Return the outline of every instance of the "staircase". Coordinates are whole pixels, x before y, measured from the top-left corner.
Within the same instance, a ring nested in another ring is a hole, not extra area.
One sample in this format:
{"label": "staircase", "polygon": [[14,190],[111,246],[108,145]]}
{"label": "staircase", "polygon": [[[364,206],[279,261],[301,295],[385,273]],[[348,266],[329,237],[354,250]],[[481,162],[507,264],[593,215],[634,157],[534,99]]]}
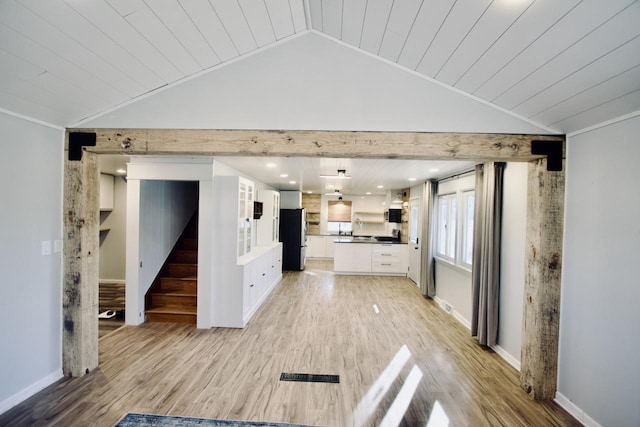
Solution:
{"label": "staircase", "polygon": [[153,284],[146,295],[146,322],[196,323],[197,310],[197,213],[190,221],[182,234]]}

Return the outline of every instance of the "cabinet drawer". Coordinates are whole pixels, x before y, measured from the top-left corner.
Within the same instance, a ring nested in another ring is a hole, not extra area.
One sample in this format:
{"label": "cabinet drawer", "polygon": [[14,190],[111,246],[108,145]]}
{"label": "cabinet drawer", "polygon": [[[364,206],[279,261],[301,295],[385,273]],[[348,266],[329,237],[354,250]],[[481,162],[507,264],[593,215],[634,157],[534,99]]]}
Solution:
{"label": "cabinet drawer", "polygon": [[397,244],[374,244],[373,247],[372,252],[374,255],[377,254],[400,254],[401,252],[402,246]]}
{"label": "cabinet drawer", "polygon": [[384,260],[376,263],[376,261],[372,262],[372,271],[375,272],[401,273],[406,273],[403,271],[402,264],[399,260],[395,261],[388,260]]}
{"label": "cabinet drawer", "polygon": [[372,256],[372,261],[375,263],[379,262],[382,263],[395,262],[399,263],[401,260],[401,255],[398,253],[373,253]]}

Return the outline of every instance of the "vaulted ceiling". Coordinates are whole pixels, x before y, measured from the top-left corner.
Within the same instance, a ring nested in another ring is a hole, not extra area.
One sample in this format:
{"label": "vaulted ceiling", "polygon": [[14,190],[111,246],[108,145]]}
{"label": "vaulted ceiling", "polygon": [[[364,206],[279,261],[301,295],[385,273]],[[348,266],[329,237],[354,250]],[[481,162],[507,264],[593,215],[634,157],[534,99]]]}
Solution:
{"label": "vaulted ceiling", "polygon": [[296,36],[311,31],[451,88],[565,134],[640,110],[640,1],[620,0],[278,0],[4,0],[0,2],[0,108],[61,126],[70,126],[84,118],[105,111],[160,88],[194,77]]}

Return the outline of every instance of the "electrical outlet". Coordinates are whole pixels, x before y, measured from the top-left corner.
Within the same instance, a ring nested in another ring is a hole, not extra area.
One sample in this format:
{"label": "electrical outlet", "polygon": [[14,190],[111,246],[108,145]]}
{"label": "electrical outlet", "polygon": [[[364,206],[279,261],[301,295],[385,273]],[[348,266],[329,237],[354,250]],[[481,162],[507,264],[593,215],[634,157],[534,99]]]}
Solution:
{"label": "electrical outlet", "polygon": [[446,312],[451,313],[453,309],[449,304],[445,304],[445,311],[448,311]]}
{"label": "electrical outlet", "polygon": [[42,248],[42,255],[50,255],[52,252],[52,247],[51,242],[50,240],[46,240],[41,242]]}

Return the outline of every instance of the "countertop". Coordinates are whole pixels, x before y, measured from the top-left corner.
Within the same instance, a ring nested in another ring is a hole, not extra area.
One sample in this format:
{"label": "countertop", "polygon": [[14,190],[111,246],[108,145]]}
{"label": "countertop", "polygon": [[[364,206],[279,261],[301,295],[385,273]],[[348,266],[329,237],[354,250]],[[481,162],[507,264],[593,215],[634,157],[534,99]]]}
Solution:
{"label": "countertop", "polygon": [[378,240],[374,238],[368,238],[346,237],[342,237],[334,240],[334,243],[353,243],[360,244],[358,243],[380,244],[408,244],[397,240]]}

